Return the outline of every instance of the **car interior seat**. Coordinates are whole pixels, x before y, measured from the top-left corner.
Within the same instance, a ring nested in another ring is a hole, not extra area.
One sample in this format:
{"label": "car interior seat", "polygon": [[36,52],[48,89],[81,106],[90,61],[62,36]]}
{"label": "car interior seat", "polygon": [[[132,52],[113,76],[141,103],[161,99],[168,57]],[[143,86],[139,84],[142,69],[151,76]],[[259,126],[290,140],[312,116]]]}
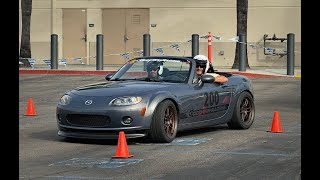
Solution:
{"label": "car interior seat", "polygon": [[169,75],[170,71],[168,68],[163,68],[163,71],[161,75],[163,77],[165,77]]}

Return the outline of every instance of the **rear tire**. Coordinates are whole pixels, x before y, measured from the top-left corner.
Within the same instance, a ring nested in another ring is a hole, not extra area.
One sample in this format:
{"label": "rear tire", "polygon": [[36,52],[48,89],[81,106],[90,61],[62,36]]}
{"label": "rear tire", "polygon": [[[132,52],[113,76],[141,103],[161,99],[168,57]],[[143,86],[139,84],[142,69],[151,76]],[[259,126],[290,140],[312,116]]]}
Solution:
{"label": "rear tire", "polygon": [[228,123],[229,128],[234,129],[246,129],[250,128],[254,121],[255,113],[255,107],[254,103],[253,98],[249,92],[245,91],[240,94],[238,99],[237,100],[233,114],[231,121],[229,122]]}
{"label": "rear tire", "polygon": [[154,113],[151,125],[150,132],[150,136],[153,142],[160,143],[169,143],[173,141],[175,139],[177,132],[178,119],[177,110],[173,102],[169,100],[164,100],[159,104]]}

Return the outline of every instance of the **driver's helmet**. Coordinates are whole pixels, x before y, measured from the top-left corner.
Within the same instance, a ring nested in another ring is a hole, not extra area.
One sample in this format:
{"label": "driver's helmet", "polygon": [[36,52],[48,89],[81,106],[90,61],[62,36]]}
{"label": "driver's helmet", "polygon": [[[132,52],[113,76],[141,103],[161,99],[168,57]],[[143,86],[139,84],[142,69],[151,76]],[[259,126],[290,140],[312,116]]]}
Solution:
{"label": "driver's helmet", "polygon": [[150,72],[152,71],[150,70],[158,70],[157,73],[159,75],[161,75],[163,72],[163,63],[161,62],[153,61],[149,61],[147,64],[147,71]]}
{"label": "driver's helmet", "polygon": [[192,58],[196,60],[196,65],[199,66],[203,67],[204,69],[203,74],[207,72],[208,72],[208,71],[210,67],[210,63],[207,57],[208,56],[202,55],[197,55]]}

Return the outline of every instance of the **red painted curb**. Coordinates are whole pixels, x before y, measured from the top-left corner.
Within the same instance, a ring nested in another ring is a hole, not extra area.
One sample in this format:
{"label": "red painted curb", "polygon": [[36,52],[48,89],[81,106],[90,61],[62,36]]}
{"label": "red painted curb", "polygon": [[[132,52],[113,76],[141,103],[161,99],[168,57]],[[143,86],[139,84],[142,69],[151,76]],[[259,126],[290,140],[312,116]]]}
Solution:
{"label": "red painted curb", "polygon": [[[110,73],[115,73],[116,71],[97,70],[54,70],[56,69],[44,70],[26,69],[21,69],[23,70],[19,70],[19,74],[59,74],[64,75],[62,74],[71,75],[106,75]],[[258,77],[262,78],[267,77],[291,77],[289,76],[274,75],[266,74],[251,73],[245,72],[227,72],[226,70],[226,73],[237,74],[243,75],[249,77]]]}
{"label": "red painted curb", "polygon": [[117,72],[115,71],[96,70],[88,70],[84,71],[74,70],[19,70],[19,74],[66,74],[71,75],[69,74],[80,75],[91,75],[89,74],[96,75],[108,75],[106,74]]}

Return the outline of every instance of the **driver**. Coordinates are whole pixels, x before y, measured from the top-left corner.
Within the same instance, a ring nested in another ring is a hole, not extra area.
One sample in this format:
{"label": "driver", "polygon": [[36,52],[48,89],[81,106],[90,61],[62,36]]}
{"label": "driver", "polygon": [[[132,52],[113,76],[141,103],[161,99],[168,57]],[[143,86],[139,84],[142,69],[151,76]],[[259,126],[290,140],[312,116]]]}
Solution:
{"label": "driver", "polygon": [[163,78],[160,76],[163,72],[163,63],[161,62],[151,61],[147,63],[147,67],[148,77],[155,80],[159,80]]}
{"label": "driver", "polygon": [[209,61],[207,57],[204,55],[197,55],[193,58],[196,60],[196,76],[197,74],[196,80],[198,80],[198,83],[203,74],[208,74],[213,76],[214,78],[215,76],[215,81],[213,82],[223,83],[228,81],[228,78],[222,75],[215,73],[214,72],[212,65]]}

